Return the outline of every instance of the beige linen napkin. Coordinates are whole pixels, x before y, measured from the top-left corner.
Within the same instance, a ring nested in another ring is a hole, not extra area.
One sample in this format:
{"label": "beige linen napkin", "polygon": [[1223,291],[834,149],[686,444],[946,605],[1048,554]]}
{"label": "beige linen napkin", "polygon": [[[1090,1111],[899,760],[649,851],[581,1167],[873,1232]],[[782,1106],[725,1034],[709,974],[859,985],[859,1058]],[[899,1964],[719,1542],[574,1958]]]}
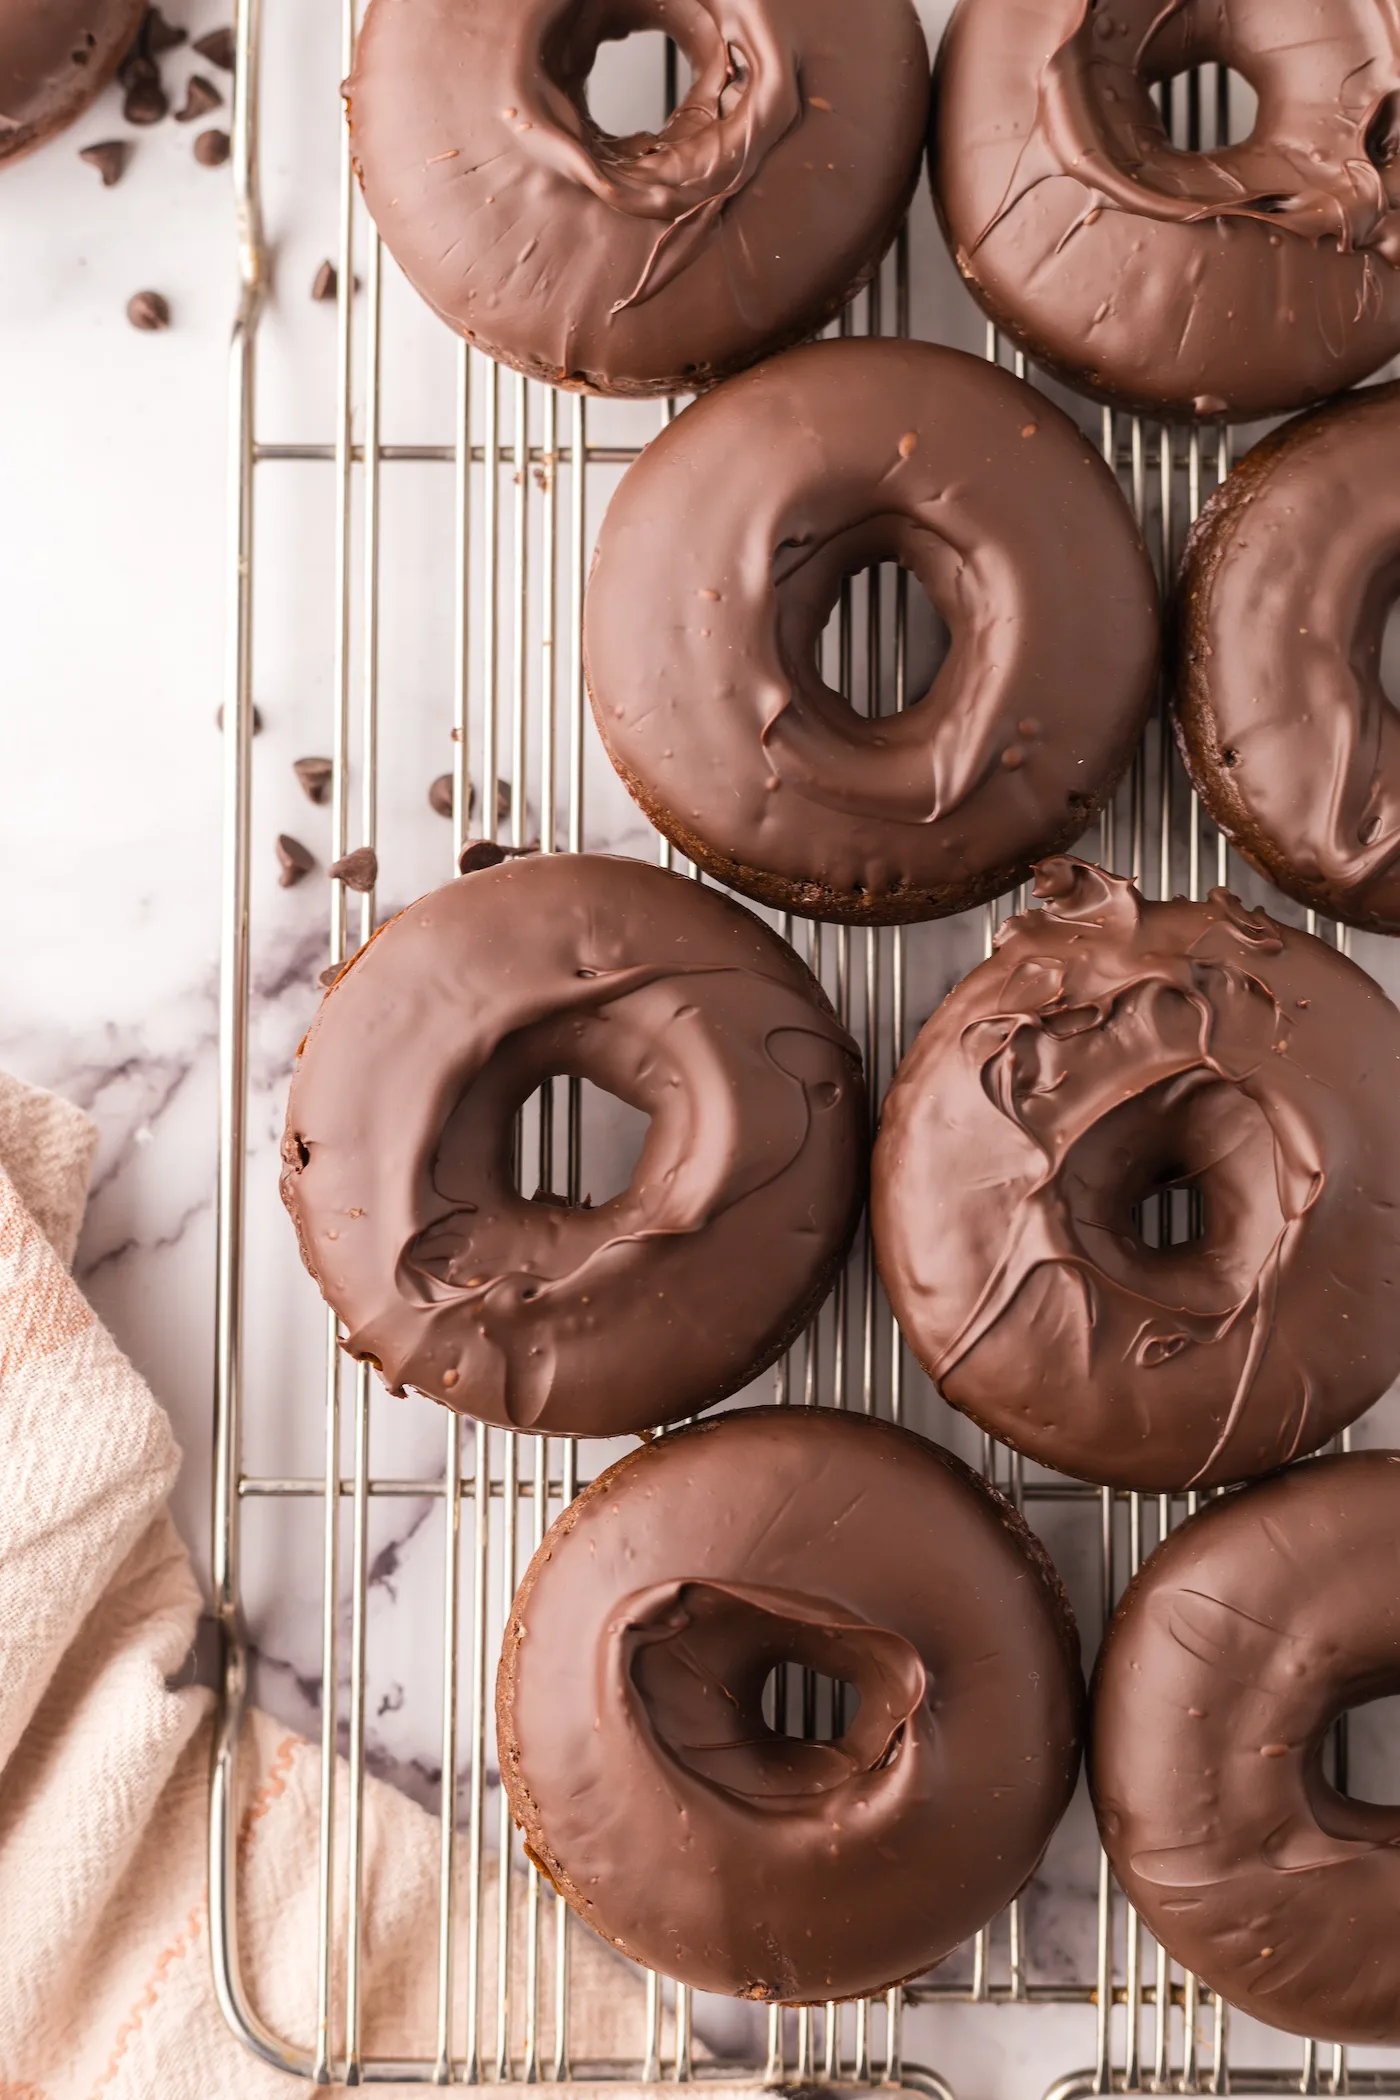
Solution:
{"label": "beige linen napkin", "polygon": [[[297,2082],[252,2057],[226,2028],[216,2003],[209,1956],[206,1821],[212,1699],[207,1689],[173,1684],[189,1652],[202,1600],[165,1503],[180,1460],[167,1419],[68,1275],[82,1214],[96,1134],[73,1106],[0,1075],[0,2100],[252,2100],[295,2092]],[[240,1931],[248,1995],[276,2033],[306,2048],[312,2038],[319,1760],[315,1747],[255,1713],[241,1760]],[[365,2051],[395,2057],[429,2054],[434,2030],[438,1837],[436,1821],[394,1790],[370,1780],[366,1800]],[[639,1976],[575,1923],[570,2044],[575,2060],[637,2060],[642,2050],[643,1991]]]}

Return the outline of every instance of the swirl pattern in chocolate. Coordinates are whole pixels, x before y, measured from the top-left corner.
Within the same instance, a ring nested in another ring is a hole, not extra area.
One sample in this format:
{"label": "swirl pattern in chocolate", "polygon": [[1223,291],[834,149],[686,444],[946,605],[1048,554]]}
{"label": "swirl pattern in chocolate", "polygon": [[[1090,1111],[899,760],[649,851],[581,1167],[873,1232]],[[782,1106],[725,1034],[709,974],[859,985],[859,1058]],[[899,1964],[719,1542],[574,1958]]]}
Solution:
{"label": "swirl pattern in chocolate", "polygon": [[[620,1950],[702,1990],[800,2004],[869,1994],[929,1968],[995,1915],[1033,1872],[1075,1786],[1082,1691],[1074,1620],[1047,1556],[1009,1504],[945,1451],[885,1422],[823,1409],[770,1408],[724,1415],[639,1449],[596,1480],[555,1523],[523,1579],[502,1644],[496,1705],[501,1778],[531,1854],[578,1913]],[[771,1671],[796,1663],[856,1687],[859,1711],[837,1740],[800,1740],[769,1726],[762,1701]]]}
{"label": "swirl pattern in chocolate", "polygon": [[[378,932],[332,986],[300,1051],[288,1103],[282,1186],[306,1264],[345,1326],[348,1353],[375,1362],[392,1388],[412,1387],[480,1420],[545,1433],[616,1436],[689,1414],[739,1389],[797,1336],[825,1293],[852,1237],[864,1189],[865,1101],[857,1053],[810,974],[788,946],[740,906],[683,878],[635,861],[591,855],[530,855],[468,874],[411,906]],[[651,1124],[628,1188],[593,1207],[546,1188],[527,1200],[515,1186],[516,1111],[547,1077],[585,1078],[646,1114]]]}
{"label": "swirl pattern in chocolate", "polygon": [[1393,1926],[1400,1899],[1400,1807],[1347,1798],[1326,1776],[1327,1731],[1344,1710],[1400,1693],[1400,1452],[1374,1451],[1315,1460],[1213,1504],[1170,1536],[1131,1585],[1106,1636],[1094,1683],[1090,1778],[1105,1849],[1131,1902],[1168,1953],[1247,2015],[1295,2034],[1360,2045],[1400,2042],[1400,1960]]}
{"label": "swirl pattern in chocolate", "polygon": [[1212,816],[1244,856],[1288,894],[1313,909],[1375,931],[1400,934],[1400,721],[1381,683],[1381,652],[1387,617],[1400,591],[1400,385],[1367,388],[1282,429],[1253,449],[1208,503],[1189,540],[1174,612],[1178,734],[1186,764]]}
{"label": "swirl pattern in chocolate", "polygon": [[[1045,908],[1008,920],[989,959],[953,990],[922,1031],[889,1089],[874,1158],[871,1216],[881,1274],[903,1333],[948,1400],[1029,1457],[1092,1482],[1158,1492],[1242,1481],[1322,1444],[1380,1397],[1400,1369],[1400,1014],[1367,975],[1335,950],[1214,889],[1205,903],[1145,901],[1129,881],[1062,859],[1036,871]],[[1200,1235],[1180,1244],[1149,1244],[1140,1208],[1166,1189],[1194,1191]]]}
{"label": "swirl pattern in chocolate", "polygon": [[[928,51],[911,0],[864,0],[857,18],[844,0],[370,0],[346,94],[355,160],[373,219],[408,278],[447,322],[488,354],[548,382],[618,395],[688,391],[818,330],[870,275],[893,237],[917,183],[929,93]],[[644,30],[666,30],[694,71],[694,81],[661,131],[618,138],[603,133],[589,112],[586,83],[600,44]]]}
{"label": "swirl pattern in chocolate", "polygon": [[[1148,415],[1250,418],[1291,411],[1355,383],[1400,351],[1400,19],[1386,0],[1171,0],[959,0],[937,63],[931,168],[936,201],[957,265],[987,313],[1040,362],[1093,396]],[[1190,153],[1173,147],[1152,93],[1155,84],[1209,62],[1241,73],[1259,93],[1259,119],[1241,142]]]}
{"label": "swirl pattern in chocolate", "polygon": [[[919,343],[864,339],[807,345],[742,376],[685,410],[629,469],[604,518],[585,606],[585,656],[596,721],[616,768],[653,823],[718,879],[778,909],[869,924],[918,919],[967,908],[1023,880],[1034,858],[1073,843],[1128,761],[1144,720],[1157,665],[1156,587],[1139,537],[1108,469],[1069,419],[1021,381],[963,353]],[[951,646],[928,691],[898,713],[863,716],[821,678],[819,641],[844,577],[879,561],[898,561],[947,621]]]}
{"label": "swirl pattern in chocolate", "polygon": [[106,85],[135,37],[144,13],[144,0],[0,0],[0,164],[17,159],[78,118]]}

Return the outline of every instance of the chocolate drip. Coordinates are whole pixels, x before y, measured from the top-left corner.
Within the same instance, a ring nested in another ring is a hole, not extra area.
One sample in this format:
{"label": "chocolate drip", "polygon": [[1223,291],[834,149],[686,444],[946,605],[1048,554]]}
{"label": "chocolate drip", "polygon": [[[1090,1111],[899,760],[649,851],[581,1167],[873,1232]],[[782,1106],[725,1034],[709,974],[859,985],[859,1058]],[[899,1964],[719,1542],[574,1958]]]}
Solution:
{"label": "chocolate drip", "polygon": [[[1156,667],[1156,593],[1146,555],[1108,470],[1067,417],[1019,380],[955,351],[896,341],[838,341],[801,348],[729,383],[684,412],[630,468],[605,517],[585,606],[585,648],[595,717],[614,764],[653,822],[719,879],[777,908],[867,923],[919,919],[966,907],[1009,888],[1040,854],[1074,842],[1127,762],[1145,716]],[[820,639],[846,574],[897,560],[948,622],[951,648],[928,690],[900,712],[863,717],[820,677]]]}
{"label": "chocolate drip", "polygon": [[1356,2044],[1400,2041],[1400,1991],[1393,1923],[1400,1896],[1400,1808],[1347,1799],[1324,1776],[1327,1731],[1342,1711],[1400,1690],[1400,1453],[1370,1452],[1317,1460],[1215,1504],[1170,1536],[1131,1586],[1107,1635],[1095,1679],[1091,1782],[1105,1848],[1129,1899],[1170,1954],[1247,2015],[1294,2033]]}
{"label": "chocolate drip", "polygon": [[[1077,1638],[1064,1594],[1043,1551],[1011,1507],[946,1452],[887,1423],[821,1410],[766,1409],[729,1414],[639,1449],[592,1484],[555,1524],[525,1576],[503,1641],[497,1700],[501,1776],[530,1851],[581,1915],[617,1947],[698,1988],[789,2004],[868,1994],[928,1968],[988,1920],[1032,1873],[1074,1787],[1081,1695]],[[768,1724],[762,1700],[770,1672],[791,1663],[845,1683],[848,1713],[831,1741],[801,1741]]]}
{"label": "chocolate drip", "polygon": [[[1007,922],[992,957],[949,996],[909,1053],[888,1095],[874,1162],[872,1219],[882,1274],[904,1333],[948,1399],[1028,1455],[1085,1479],[1146,1490],[1184,1489],[1241,1480],[1319,1445],[1376,1400],[1400,1367],[1400,1231],[1393,1194],[1400,1163],[1400,1016],[1366,976],[1335,951],[1214,889],[1206,904],[1144,902],[1130,882],[1064,859],[1037,870],[1045,909]],[[1183,1245],[1149,1246],[1133,1209],[1171,1187],[1191,1189],[1202,1212],[1200,1235]]]}
{"label": "chocolate drip", "polygon": [[81,116],[111,78],[137,33],[145,13],[144,0],[6,0],[0,11],[0,164],[20,157]]}
{"label": "chocolate drip", "polygon": [[[1147,414],[1256,417],[1293,409],[1363,378],[1400,348],[1400,188],[1395,113],[1400,104],[1400,25],[1383,0],[1320,10],[1312,0],[1173,0],[960,0],[939,56],[932,167],[936,199],[957,264],[986,310],[1038,359],[1090,393]],[[1158,83],[1208,62],[1240,72],[1259,93],[1259,120],[1244,141],[1186,153],[1173,146],[1150,90]]]}
{"label": "chocolate drip", "polygon": [[1375,931],[1400,933],[1400,721],[1381,683],[1381,651],[1387,616],[1400,591],[1400,385],[1370,388],[1286,427],[1252,450],[1210,500],[1189,541],[1175,608],[1178,732],[1187,765],[1214,819],[1253,864],[1304,905]]}
{"label": "chocolate drip", "polygon": [[[613,1436],[693,1412],[745,1384],[802,1328],[845,1252],[860,1208],[864,1103],[857,1054],[810,975],[787,947],[739,906],[656,868],[602,856],[531,855],[469,874],[399,914],[339,976],[303,1046],[289,1100],[282,1187],[309,1267],[347,1327],[346,1349],[377,1364],[392,1387],[413,1386],[481,1419],[533,1430]],[[651,1117],[643,1152],[627,1189],[597,1205],[524,1198],[515,1187],[513,1135],[517,1110],[540,1084],[557,1075],[588,1079]]]}
{"label": "chocolate drip", "polygon": [[[878,265],[916,185],[928,100],[928,52],[909,0],[865,0],[858,27],[843,0],[454,0],[371,0],[346,94],[354,148],[369,208],[405,273],[447,322],[491,355],[548,381],[624,395],[690,389],[818,330]],[[587,80],[601,42],[654,27],[671,34],[694,70],[693,84],[659,133],[616,138],[603,133],[588,109]]]}

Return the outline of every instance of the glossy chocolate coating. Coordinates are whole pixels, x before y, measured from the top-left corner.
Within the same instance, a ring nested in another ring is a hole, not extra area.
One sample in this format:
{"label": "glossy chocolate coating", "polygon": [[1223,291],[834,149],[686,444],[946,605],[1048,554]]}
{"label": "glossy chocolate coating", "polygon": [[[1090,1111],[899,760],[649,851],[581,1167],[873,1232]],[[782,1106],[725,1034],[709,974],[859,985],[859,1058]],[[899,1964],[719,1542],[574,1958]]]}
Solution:
{"label": "glossy chocolate coating", "polygon": [[[1253,418],[1293,410],[1358,381],[1400,350],[1400,19],[1386,0],[1181,0],[961,0],[946,33],[936,70],[931,169],[936,202],[955,261],[984,310],[1038,361],[1094,397],[1153,416]],[[1173,149],[1150,91],[1155,83],[1212,60],[1235,69],[1257,89],[1260,113],[1248,139],[1207,153]]]}
{"label": "glossy chocolate coating", "polygon": [[0,0],[0,163],[19,158],[79,117],[110,79],[136,34],[144,13],[144,0]]}
{"label": "glossy chocolate coating", "polygon": [[[794,952],[742,907],[681,877],[638,862],[601,856],[531,855],[466,875],[411,906],[379,932],[332,986],[299,1053],[288,1106],[282,1187],[306,1264],[347,1329],[345,1349],[378,1365],[390,1387],[413,1387],[483,1421],[548,1433],[615,1436],[691,1413],[740,1388],[789,1344],[822,1299],[854,1233],[865,1177],[865,1101],[857,1052]],[[524,1198],[514,1185],[513,1138],[517,1109],[552,1074],[589,1080],[652,1118],[629,1187],[596,1207],[568,1206],[561,1191]]]}
{"label": "glossy chocolate coating", "polygon": [[[615,766],[655,824],[718,878],[765,903],[813,916],[882,924],[958,911],[1010,888],[1038,856],[1073,843],[1128,761],[1145,717],[1157,661],[1156,591],[1144,549],[1109,470],[1066,416],[1016,378],[953,350],[897,340],[844,340],[803,347],[741,376],[689,408],[645,450],[614,495],[601,531],[585,608],[586,663],[596,719]],[[952,645],[929,690],[901,713],[865,718],[821,680],[817,646],[845,576],[879,561],[900,561],[947,621]]]}
{"label": "glossy chocolate coating", "polygon": [[[893,237],[917,183],[929,93],[928,48],[908,0],[760,0],[370,0],[346,94],[354,154],[371,214],[404,272],[445,321],[490,355],[546,381],[617,395],[690,390],[816,331],[872,272]],[[659,28],[670,33],[695,71],[694,83],[660,133],[614,138],[601,132],[587,110],[586,81],[600,42]]]}
{"label": "glossy chocolate coating", "polygon": [[1400,1807],[1348,1799],[1324,1775],[1324,1747],[1329,1726],[1346,1709],[1400,1693],[1400,1453],[1375,1451],[1318,1459],[1213,1504],[1170,1536],[1130,1587],[1107,1635],[1095,1677],[1090,1776],[1105,1849],[1130,1900],[1171,1955],[1246,2014],[1296,2034],[1355,2044],[1400,2042],[1400,1958],[1394,1929],[1400,1898]]}
{"label": "glossy chocolate coating", "polygon": [[[1130,882],[1070,859],[1036,871],[1044,907],[1006,922],[991,958],[954,989],[923,1029],[889,1089],[873,1163],[872,1221],[880,1270],[903,1333],[948,1400],[1017,1449],[1068,1474],[1121,1487],[1164,1492],[1240,1481],[1313,1449],[1361,1415],[1400,1370],[1400,1014],[1366,974],[1335,950],[1214,889],[1205,903],[1144,901]],[[1180,1245],[1148,1245],[1133,1210],[1165,1187],[1195,1189],[1204,1214],[1201,1237]]]}
{"label": "glossy chocolate coating", "polygon": [[1286,427],[1252,450],[1211,499],[1190,537],[1174,610],[1178,734],[1186,763],[1210,813],[1241,853],[1289,895],[1319,911],[1380,932],[1400,933],[1400,722],[1381,683],[1381,650],[1387,616],[1400,591],[1400,385],[1365,389]]}
{"label": "glossy chocolate coating", "polygon": [[[496,1701],[501,1778],[530,1850],[568,1902],[615,1947],[704,1991],[798,2004],[868,1994],[927,1969],[992,1918],[1032,1874],[1074,1790],[1082,1691],[1074,1620],[1046,1554],[1010,1506],[946,1451],[887,1423],[828,1410],[768,1408],[723,1416],[643,1447],[604,1474],[558,1519],[526,1572],[503,1640]],[[802,1742],[768,1727],[761,1704],[769,1672],[789,1662],[856,1685],[860,1708],[839,1740]]]}

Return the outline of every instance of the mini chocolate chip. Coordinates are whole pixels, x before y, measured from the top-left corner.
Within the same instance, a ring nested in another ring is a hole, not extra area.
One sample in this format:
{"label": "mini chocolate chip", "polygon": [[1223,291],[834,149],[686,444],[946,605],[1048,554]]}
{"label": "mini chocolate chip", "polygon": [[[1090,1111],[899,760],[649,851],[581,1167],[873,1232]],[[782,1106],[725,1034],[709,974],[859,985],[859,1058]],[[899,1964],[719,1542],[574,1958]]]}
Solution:
{"label": "mini chocolate chip", "polygon": [[126,90],[123,106],[123,116],[129,124],[144,127],[153,125],[164,119],[169,110],[168,97],[153,66],[149,76],[143,75],[135,79]]}
{"label": "mini chocolate chip", "polygon": [[281,871],[279,880],[282,887],[288,888],[294,885],[315,867],[315,857],[302,843],[290,835],[282,834],[276,838],[276,852]]}
{"label": "mini chocolate chip", "polygon": [[[261,733],[264,725],[263,718],[259,709],[254,705],[252,712],[252,730],[254,735]],[[222,731],[224,722],[224,708],[222,703],[217,710],[215,720],[216,728]]]}
{"label": "mini chocolate chip", "polygon": [[222,106],[223,98],[217,87],[204,76],[196,74],[191,76],[187,85],[184,105],[176,114],[176,122],[186,123],[201,117]]}
{"label": "mini chocolate chip", "polygon": [[348,889],[363,894],[373,889],[378,878],[378,862],[374,848],[360,847],[332,863],[328,871],[330,877],[343,882]]}
{"label": "mini chocolate chip", "polygon": [[458,872],[464,875],[497,865],[509,859],[528,855],[539,851],[538,846],[510,847],[494,841],[480,840],[467,843],[458,857]]}
{"label": "mini chocolate chip", "polygon": [[236,51],[234,35],[232,27],[221,27],[195,40],[192,49],[224,71],[234,71]]}
{"label": "mini chocolate chip", "polygon": [[310,295],[313,301],[320,303],[332,302],[337,298],[338,284],[338,274],[335,265],[328,258],[320,263],[313,278]]}
{"label": "mini chocolate chip", "polygon": [[324,968],[318,975],[317,982],[324,989],[329,990],[338,980],[348,966],[348,962],[335,963]]}
{"label": "mini chocolate chip", "polygon": [[149,6],[146,11],[139,36],[142,48],[156,58],[184,44],[189,31],[168,22],[157,6]]}
{"label": "mini chocolate chip", "polygon": [[431,807],[438,814],[449,819],[453,812],[453,774],[445,773],[436,777],[429,786],[428,799]]}
{"label": "mini chocolate chip", "polygon": [[117,69],[116,78],[124,90],[139,81],[159,83],[159,69],[144,47],[142,38],[138,35]]}
{"label": "mini chocolate chip", "polygon": [[169,327],[171,320],[170,304],[161,293],[149,290],[142,290],[133,295],[126,307],[127,318],[132,326],[143,332],[159,332]]}
{"label": "mini chocolate chip", "polygon": [[79,157],[81,161],[97,170],[104,187],[114,186],[120,179],[128,163],[131,148],[128,141],[104,141],[80,150]]}
{"label": "mini chocolate chip", "polygon": [[230,156],[230,139],[228,133],[219,129],[212,129],[198,135],[193,145],[193,156],[199,164],[206,167],[218,167],[226,163]]}
{"label": "mini chocolate chip", "polygon": [[315,804],[322,804],[326,801],[333,778],[333,761],[325,757],[304,757],[293,761],[294,774],[308,799]]}

